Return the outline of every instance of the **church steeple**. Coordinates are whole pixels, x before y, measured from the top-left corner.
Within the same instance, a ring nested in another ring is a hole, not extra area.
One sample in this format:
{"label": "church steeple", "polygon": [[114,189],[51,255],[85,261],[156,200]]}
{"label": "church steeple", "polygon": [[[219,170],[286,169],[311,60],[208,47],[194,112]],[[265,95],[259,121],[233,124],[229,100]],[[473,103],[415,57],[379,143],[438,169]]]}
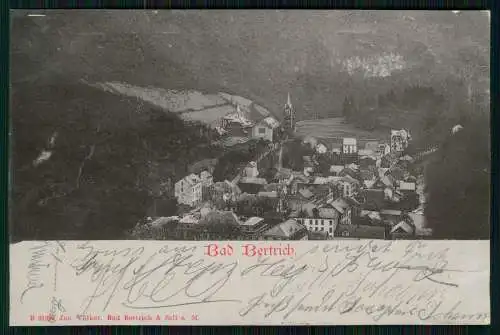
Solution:
{"label": "church steeple", "polygon": [[287,130],[291,131],[295,131],[295,114],[293,106],[291,102],[290,93],[288,93],[287,98],[287,102],[284,108],[284,128]]}

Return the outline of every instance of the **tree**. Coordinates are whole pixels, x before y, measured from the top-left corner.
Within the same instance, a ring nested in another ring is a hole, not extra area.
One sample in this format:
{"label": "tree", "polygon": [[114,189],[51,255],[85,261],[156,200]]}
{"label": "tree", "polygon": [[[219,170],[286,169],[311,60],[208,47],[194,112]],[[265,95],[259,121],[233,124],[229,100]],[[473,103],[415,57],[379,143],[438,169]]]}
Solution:
{"label": "tree", "polygon": [[429,197],[425,212],[429,226],[433,229],[435,238],[460,239],[489,239],[490,185],[489,121],[487,117],[477,115],[474,120],[464,125],[464,129],[454,135],[450,135],[429,164],[426,170],[426,184]]}

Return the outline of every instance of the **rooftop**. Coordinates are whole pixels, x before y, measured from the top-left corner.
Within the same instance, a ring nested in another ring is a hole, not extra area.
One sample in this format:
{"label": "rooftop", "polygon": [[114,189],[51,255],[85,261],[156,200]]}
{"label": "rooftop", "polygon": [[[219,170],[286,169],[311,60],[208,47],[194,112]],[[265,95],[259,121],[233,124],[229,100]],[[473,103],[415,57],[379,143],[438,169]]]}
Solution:
{"label": "rooftop", "polygon": [[264,236],[269,236],[285,238],[289,238],[299,231],[303,230],[307,229],[306,228],[295,220],[294,219],[291,219],[279,224],[268,230],[264,233]]}
{"label": "rooftop", "polygon": [[261,222],[265,220],[264,219],[260,217],[250,217],[249,219],[244,222],[239,223],[244,226],[252,226],[256,225]]}
{"label": "rooftop", "polygon": [[356,138],[343,138],[343,144],[346,145],[356,145],[357,141]]}

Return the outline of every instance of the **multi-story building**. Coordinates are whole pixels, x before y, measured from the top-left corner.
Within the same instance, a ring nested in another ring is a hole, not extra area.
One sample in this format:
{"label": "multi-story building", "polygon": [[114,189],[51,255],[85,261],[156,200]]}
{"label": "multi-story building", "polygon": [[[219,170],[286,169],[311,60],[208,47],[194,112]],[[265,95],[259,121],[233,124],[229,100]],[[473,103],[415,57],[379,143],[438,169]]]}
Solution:
{"label": "multi-story building", "polygon": [[391,144],[390,148],[391,152],[399,153],[404,151],[408,146],[409,142],[411,139],[411,137],[408,131],[404,129],[400,130],[391,130]]}
{"label": "multi-story building", "polygon": [[342,153],[345,154],[356,154],[357,152],[357,142],[356,138],[343,138]]}
{"label": "multi-story building", "polygon": [[177,182],[175,185],[175,196],[180,204],[183,204],[191,206],[195,206],[202,201],[202,188],[203,186],[202,179],[198,176],[194,174],[190,174]]}
{"label": "multi-story building", "polygon": [[243,239],[248,240],[256,240],[263,239],[262,234],[269,228],[264,219],[260,217],[251,217],[245,221],[240,223],[240,231]]}
{"label": "multi-story building", "polygon": [[275,131],[279,125],[278,121],[272,117],[268,117],[256,123],[252,128],[252,138],[260,138],[272,142],[275,137]]}

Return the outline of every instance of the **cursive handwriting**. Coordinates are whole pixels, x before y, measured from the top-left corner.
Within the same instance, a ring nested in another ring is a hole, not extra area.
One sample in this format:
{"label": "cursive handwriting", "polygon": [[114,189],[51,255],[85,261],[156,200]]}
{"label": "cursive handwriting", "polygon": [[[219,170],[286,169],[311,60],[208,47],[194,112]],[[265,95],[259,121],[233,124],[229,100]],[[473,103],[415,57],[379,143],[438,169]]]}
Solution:
{"label": "cursive handwriting", "polygon": [[[54,321],[57,314],[66,312],[64,300],[60,299],[62,290],[67,286],[58,284],[58,267],[70,268],[84,294],[76,314],[85,316],[105,312],[117,306],[139,311],[169,309],[198,305],[231,306],[243,320],[267,319],[285,321],[301,319],[331,320],[342,315],[348,319],[367,318],[375,322],[399,319],[442,322],[484,322],[489,320],[489,312],[470,313],[464,297],[463,276],[473,271],[453,259],[450,248],[423,241],[382,241],[369,240],[350,243],[341,241],[309,246],[305,249],[296,248],[295,254],[284,257],[277,255],[260,255],[238,259],[237,255],[222,257],[210,257],[204,254],[203,245],[161,243],[152,248],[135,245],[123,248],[114,248],[101,242],[77,242],[71,246],[71,252],[66,252],[67,244],[47,242],[33,246],[28,273],[28,284],[20,300],[31,290],[48,285],[52,277],[53,283],[50,296],[49,314]],[[42,273],[41,268],[50,266],[53,273]]]}
{"label": "cursive handwriting", "polygon": [[[391,315],[405,315],[422,319],[445,299],[443,291],[453,288],[458,288],[458,284],[451,282],[442,276],[450,272],[460,272],[464,270],[448,269],[447,248],[437,250],[429,248],[423,241],[411,241],[402,252],[393,252],[393,241],[378,242],[370,240],[363,244],[348,245],[344,244],[329,244],[322,247],[314,246],[294,259],[288,258],[270,262],[267,257],[258,259],[257,263],[244,269],[241,273],[242,277],[256,271],[262,277],[272,278],[271,284],[264,286],[270,288],[250,298],[239,311],[239,315],[243,317],[260,310],[266,318],[281,313],[282,318],[286,319],[298,312],[328,313],[334,311],[339,314],[356,313],[363,311],[377,321]],[[432,286],[419,284],[424,281],[430,282]],[[312,264],[318,264],[317,258],[321,260],[318,267]]]}
{"label": "cursive handwriting", "polygon": [[[75,260],[72,265],[78,275],[91,273],[91,281],[95,286],[92,294],[84,300],[82,315],[97,299],[104,298],[103,312],[119,292],[125,292],[126,297],[122,304],[128,308],[143,309],[164,308],[192,304],[204,304],[209,303],[239,301],[232,299],[216,299],[215,295],[227,284],[238,264],[237,262],[215,262],[195,255],[196,247],[178,247],[172,248],[165,246],[148,255],[144,255],[144,248],[106,249],[99,249],[88,242],[76,247],[87,252],[84,256]],[[178,283],[179,278],[183,284]]]}
{"label": "cursive handwriting", "polygon": [[44,242],[40,245],[36,245],[30,248],[31,254],[31,258],[28,267],[28,272],[26,277],[28,282],[26,288],[22,292],[20,298],[20,302],[23,303],[25,295],[29,292],[34,289],[38,289],[44,287],[44,284],[40,277],[40,272],[42,268],[47,268],[51,265],[44,262],[44,258],[48,251],[48,248],[50,244],[49,242]]}

